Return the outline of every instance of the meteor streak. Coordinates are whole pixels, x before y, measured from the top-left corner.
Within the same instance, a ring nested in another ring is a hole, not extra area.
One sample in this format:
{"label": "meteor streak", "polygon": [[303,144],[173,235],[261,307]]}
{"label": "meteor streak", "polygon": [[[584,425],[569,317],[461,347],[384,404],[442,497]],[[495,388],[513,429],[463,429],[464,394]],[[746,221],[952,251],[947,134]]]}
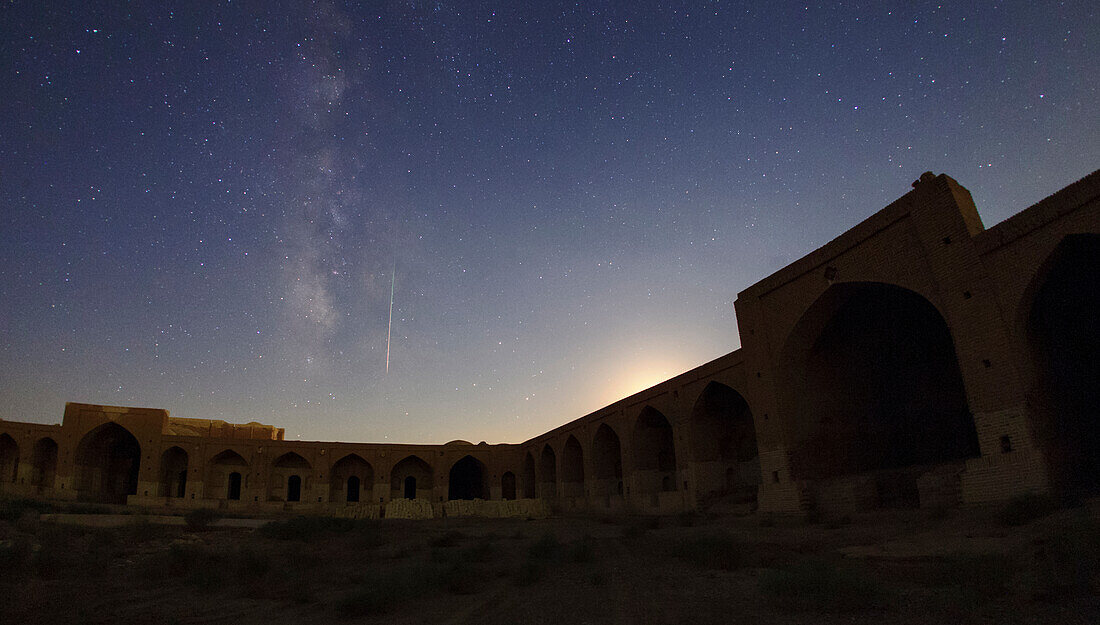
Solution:
{"label": "meteor streak", "polygon": [[395,259],[391,273],[391,293],[389,309],[389,319],[387,333],[386,371],[387,375],[389,370],[390,352],[390,346],[392,331],[392,316],[394,296],[395,272],[396,262]]}

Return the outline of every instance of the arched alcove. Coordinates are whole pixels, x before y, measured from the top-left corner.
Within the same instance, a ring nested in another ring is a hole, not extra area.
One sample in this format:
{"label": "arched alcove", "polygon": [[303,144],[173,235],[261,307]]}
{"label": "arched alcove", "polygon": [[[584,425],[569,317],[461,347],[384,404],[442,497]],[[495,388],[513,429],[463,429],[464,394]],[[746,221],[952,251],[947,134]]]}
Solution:
{"label": "arched alcove", "polygon": [[806,311],[788,340],[782,356],[786,378],[783,393],[792,418],[794,442],[791,465],[796,478],[818,479],[881,471],[878,481],[878,506],[911,506],[919,504],[916,482],[920,467],[965,459],[979,454],[975,429],[948,326],[936,308],[921,295],[898,286],[879,283],[846,283],[832,286]]}
{"label": "arched alcove", "polygon": [[206,496],[213,499],[241,500],[243,488],[246,487],[245,478],[250,464],[238,453],[230,448],[220,452],[211,459],[208,464],[206,483]]}
{"label": "arched alcove", "polygon": [[1025,333],[1030,360],[1031,377],[1028,395],[1028,404],[1038,442],[1046,456],[1056,488],[1087,493],[1100,490],[1100,363],[1100,290],[1096,287],[1100,272],[1100,234],[1076,234],[1065,237],[1041,266],[1030,290],[1030,305],[1026,307]]}
{"label": "arched alcove", "polygon": [[639,493],[652,493],[677,490],[676,475],[677,468],[672,426],[668,420],[661,412],[650,406],[646,406],[641,412],[636,420],[633,434],[634,460],[634,478]]}
{"label": "arched alcove", "polygon": [[400,498],[413,499],[419,498],[431,500],[432,494],[433,472],[429,464],[415,455],[410,455],[398,462],[391,470],[391,498],[396,499]]}
{"label": "arched alcove", "polygon": [[32,461],[33,465],[33,484],[41,492],[55,487],[58,456],[58,446],[55,440],[49,437],[45,437],[38,440],[35,444]]}
{"label": "arched alcove", "polygon": [[13,437],[6,433],[0,434],[0,483],[15,483],[19,458],[19,447]]}
{"label": "arched alcove", "polygon": [[166,450],[161,456],[160,469],[160,497],[181,498],[185,496],[188,472],[188,463],[189,457],[186,451],[176,445]]}
{"label": "arched alcove", "polygon": [[584,497],[584,470],[583,451],[579,441],[571,434],[567,439],[562,451],[562,481],[563,495],[567,497]]}
{"label": "arched alcove", "polygon": [[552,447],[547,443],[542,450],[539,461],[539,496],[542,498],[553,498],[557,496],[557,464],[556,455]]}
{"label": "arched alcove", "polygon": [[501,496],[502,500],[512,500],[516,499],[517,491],[517,482],[515,474],[510,471],[506,471],[501,477]]}
{"label": "arched alcove", "polygon": [[615,496],[620,496],[624,494],[621,443],[618,435],[608,424],[604,423],[598,427],[593,440],[594,495],[606,497]]}
{"label": "arched alcove", "polygon": [[329,502],[357,503],[364,499],[370,501],[373,496],[372,491],[374,479],[374,473],[372,465],[357,454],[352,453],[344,456],[335,463],[330,470]]}
{"label": "arched alcove", "polygon": [[288,452],[279,456],[272,464],[268,486],[268,499],[276,501],[296,502],[301,501],[304,486],[308,489],[309,483],[306,479],[312,470],[312,466],[304,457],[294,452]]}
{"label": "arched alcove", "polygon": [[484,464],[472,456],[467,455],[453,464],[449,472],[448,495],[448,500],[461,500],[488,499],[488,473]]}
{"label": "arched alcove", "polygon": [[712,380],[704,388],[693,407],[690,423],[691,449],[695,470],[697,492],[704,494],[724,494],[737,493],[747,500],[755,498],[760,479],[760,472],[754,421],[747,403],[741,394],[729,386]]}
{"label": "arched alcove", "polygon": [[78,445],[75,453],[76,487],[82,500],[124,504],[128,495],[136,494],[141,455],[141,448],[136,438],[126,429],[116,423],[110,422],[97,427],[84,436]]}
{"label": "arched alcove", "polygon": [[524,498],[532,499],[537,497],[536,482],[537,482],[536,473],[535,462],[534,458],[529,451],[525,456],[523,474],[523,494]]}

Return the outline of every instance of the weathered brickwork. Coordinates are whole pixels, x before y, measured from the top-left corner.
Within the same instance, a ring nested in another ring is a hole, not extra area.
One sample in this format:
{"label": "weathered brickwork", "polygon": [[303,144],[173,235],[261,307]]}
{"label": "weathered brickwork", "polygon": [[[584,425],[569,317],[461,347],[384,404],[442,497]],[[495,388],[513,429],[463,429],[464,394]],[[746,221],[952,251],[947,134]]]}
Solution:
{"label": "weathered brickwork", "polygon": [[558,511],[669,513],[693,509],[719,497],[773,512],[845,511],[894,506],[945,506],[1002,500],[1020,493],[1096,485],[1086,466],[1097,464],[1095,425],[1095,403],[1059,371],[1095,371],[1095,349],[1083,362],[1072,348],[1083,319],[1096,319],[1087,294],[1098,286],[1086,270],[1097,258],[1100,233],[1100,175],[1098,171],[991,229],[985,230],[968,191],[946,175],[923,175],[910,192],[820,248],[740,292],[735,305],[742,348],[520,444],[404,445],[286,441],[279,427],[170,417],[165,410],[67,404],[61,426],[0,421],[0,490],[30,496],[175,507],[213,507],[254,512],[309,512],[354,517],[541,516]]}

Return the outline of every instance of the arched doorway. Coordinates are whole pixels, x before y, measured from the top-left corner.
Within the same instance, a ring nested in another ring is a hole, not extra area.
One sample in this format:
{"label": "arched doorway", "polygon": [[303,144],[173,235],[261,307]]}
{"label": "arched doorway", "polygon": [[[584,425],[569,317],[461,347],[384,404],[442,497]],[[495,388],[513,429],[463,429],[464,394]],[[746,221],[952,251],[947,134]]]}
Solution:
{"label": "arched doorway", "polygon": [[557,496],[557,478],[556,455],[552,447],[547,443],[543,448],[540,456],[539,465],[540,480],[539,485],[539,496],[542,498],[553,498]]}
{"label": "arched doorway", "polygon": [[453,500],[488,499],[487,472],[484,464],[468,454],[455,463],[452,467],[449,474],[449,482],[448,499]]}
{"label": "arched doorway", "polygon": [[344,456],[331,467],[329,501],[355,503],[365,498],[369,502],[373,496],[372,490],[374,479],[373,466],[357,454],[352,453]]}
{"label": "arched doorway", "polygon": [[126,503],[127,496],[136,494],[141,455],[141,448],[136,438],[125,428],[113,422],[101,425],[86,434],[78,445],[75,453],[76,487],[82,500],[122,504]]}
{"label": "arched doorway", "polygon": [[517,491],[516,477],[514,473],[507,471],[501,477],[501,495],[503,500],[515,500]]}
{"label": "arched doorway", "polygon": [[41,492],[54,488],[56,480],[56,474],[58,454],[58,445],[52,438],[46,437],[36,441],[33,454],[33,485]]}
{"label": "arched doorway", "polygon": [[278,457],[272,465],[271,476],[269,483],[269,500],[282,500],[288,502],[296,502],[301,501],[303,481],[303,476],[308,476],[312,469],[311,464],[302,456],[294,452],[287,452]]}
{"label": "arched doorway", "polygon": [[161,460],[160,485],[160,497],[183,498],[186,492],[188,469],[188,453],[176,445],[163,452]]}
{"label": "arched doorway", "polygon": [[391,471],[391,498],[417,499],[418,498],[431,500],[432,496],[433,470],[429,464],[417,456],[411,454],[395,464]]}
{"label": "arched doorway", "polygon": [[690,425],[692,459],[695,466],[696,490],[702,494],[737,494],[746,501],[755,500],[760,474],[756,437],[753,417],[745,400],[737,391],[722,383],[712,381],[707,384],[694,405]]}
{"label": "arched doorway", "polygon": [[1100,270],[1100,234],[1077,234],[1065,237],[1043,265],[1031,291],[1033,299],[1027,313],[1025,329],[1032,373],[1028,399],[1038,441],[1046,454],[1055,488],[1089,494],[1100,489],[1100,354],[1100,290],[1096,286]]}
{"label": "arched doorway", "polygon": [[286,502],[299,502],[301,499],[301,492],[302,480],[300,476],[294,473],[287,478],[286,495]]}
{"label": "arched doorway", "polygon": [[635,423],[634,432],[634,480],[639,493],[652,493],[677,490],[676,475],[677,468],[672,426],[663,414],[651,406],[646,406],[641,412]]}
{"label": "arched doorway", "polygon": [[19,449],[18,445],[13,438],[8,433],[0,434],[0,483],[15,483],[19,457]]}
{"label": "arched doorway", "polygon": [[529,451],[525,456],[524,462],[523,479],[523,494],[524,498],[532,499],[537,497],[536,485],[537,481],[536,475],[535,461],[531,453]]}
{"label": "arched doorway", "polygon": [[594,483],[595,495],[604,497],[606,505],[610,505],[610,496],[620,496],[624,494],[621,445],[619,436],[611,427],[604,423],[598,427],[593,440],[593,455]]}
{"label": "arched doorway", "polygon": [[801,318],[783,351],[783,360],[789,375],[787,397],[792,410],[795,444],[790,464],[796,478],[820,479],[876,471],[877,505],[886,507],[919,505],[916,477],[929,465],[957,461],[979,454],[976,432],[969,409],[950,331],[936,308],[918,293],[896,286],[878,283],[848,283],[831,286]]}
{"label": "arched doorway", "polygon": [[242,456],[233,450],[227,449],[214,456],[208,464],[208,474],[206,479],[207,489],[206,496],[213,499],[241,500],[243,488],[247,488],[247,481],[245,477],[249,464]]}
{"label": "arched doorway", "polygon": [[226,499],[236,501],[241,499],[242,487],[242,473],[234,471],[229,474],[226,489]]}
{"label": "arched doorway", "polygon": [[562,452],[562,481],[563,495],[567,497],[584,497],[584,476],[583,453],[580,442],[571,434],[567,439]]}

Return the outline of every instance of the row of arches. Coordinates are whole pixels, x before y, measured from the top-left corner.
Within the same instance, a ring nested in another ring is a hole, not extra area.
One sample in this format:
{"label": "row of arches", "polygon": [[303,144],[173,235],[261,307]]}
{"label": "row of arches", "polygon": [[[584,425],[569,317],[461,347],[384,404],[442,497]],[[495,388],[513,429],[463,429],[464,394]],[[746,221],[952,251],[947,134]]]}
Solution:
{"label": "row of arches", "polygon": [[[138,494],[138,478],[142,455],[141,444],[125,427],[113,422],[99,426],[84,436],[76,447],[73,486],[81,499],[110,503],[125,503],[128,496]],[[259,475],[242,455],[231,448],[220,451],[201,467],[192,467],[190,454],[180,446],[171,446],[160,455],[156,497],[185,498],[190,478],[201,471],[207,499],[241,500],[246,492],[253,490],[252,481]],[[374,497],[375,475],[372,465],[358,454],[350,453],[333,463],[322,497],[327,501],[354,503],[370,501]],[[268,469],[266,499],[290,502],[303,501],[308,492],[315,490],[312,464],[294,451],[277,456]],[[390,498],[431,499],[434,485],[432,467],[420,457],[410,454],[391,468]],[[467,454],[452,466],[449,473],[448,499],[488,499],[490,495],[489,475],[483,462]],[[35,443],[32,482],[43,488],[53,488],[57,470],[58,448],[56,441],[47,437]],[[2,433],[0,439],[0,482],[16,482],[20,457],[19,445],[8,433]],[[515,475],[509,472],[502,477],[504,495],[515,499]]]}
{"label": "row of arches", "polygon": [[[864,473],[888,473],[884,480],[909,480],[882,497],[911,505],[915,471],[930,465],[959,462],[982,454],[953,335],[939,308],[915,291],[882,282],[834,283],[799,317],[777,354],[776,406],[784,428],[779,435],[789,452],[790,480],[818,480]],[[704,387],[684,422],[675,424],[652,405],[644,407],[630,424],[600,423],[587,441],[578,432],[528,450],[519,462],[496,478],[474,455],[464,456],[450,467],[445,488],[449,499],[487,499],[498,486],[502,498],[606,497],[679,491],[690,474],[694,494],[751,491],[760,481],[755,418],[745,398],[731,387],[713,380]],[[1035,438],[1057,483],[1072,488],[1100,488],[1100,464],[1092,462],[1100,448],[1100,425],[1095,406],[1100,405],[1100,323],[1100,289],[1088,288],[1100,271],[1100,235],[1069,235],[1057,246],[1024,295],[1014,330],[1023,340],[1027,408]],[[124,427],[109,422],[85,436],[74,451],[74,486],[84,498],[121,502],[137,490],[142,445]],[[265,497],[294,502],[316,492],[328,501],[372,502],[377,490],[374,467],[362,457],[350,453],[333,464],[325,484],[313,484],[313,466],[300,455],[289,451],[264,468]],[[207,496],[239,500],[259,476],[236,451],[225,450],[195,470],[185,449],[172,446],[159,459],[159,496],[185,497],[188,482],[202,477]],[[30,476],[19,476],[22,449],[9,434],[0,434],[0,483],[24,480],[43,488],[51,487],[57,476],[57,441],[46,436],[33,443]],[[432,465],[412,454],[390,468],[390,498],[432,498],[436,486]],[[1006,434],[1000,441],[1001,452],[1012,452],[1015,442]]]}
{"label": "row of arches", "polygon": [[[31,459],[32,473],[30,477],[30,483],[33,487],[41,489],[52,488],[56,477],[58,454],[58,445],[52,437],[42,437],[36,441],[33,447]],[[20,461],[20,447],[8,433],[2,433],[0,437],[0,483],[18,483],[18,469]]]}
{"label": "row of arches", "polygon": [[[829,480],[869,474],[876,485],[878,506],[919,506],[918,477],[935,466],[952,465],[962,472],[964,460],[982,455],[953,333],[938,308],[921,294],[888,283],[852,282],[833,284],[799,317],[778,354],[777,410],[783,417],[779,437],[788,453],[789,480]],[[1100,289],[1088,288],[1100,273],[1100,235],[1067,235],[1041,267],[1023,299],[1016,331],[1024,340],[1025,381],[1031,432],[1046,459],[1054,488],[1094,491],[1100,487],[1100,464],[1092,461],[1100,450],[1100,384]],[[627,458],[619,434],[603,422],[587,447],[573,435],[528,451],[523,464],[525,496],[576,497],[586,494],[600,496],[623,494],[623,462],[639,495],[678,490],[677,476],[690,466],[710,465],[720,471],[686,472],[707,483],[694,484],[695,493],[730,491],[760,482],[742,463],[757,456],[754,420],[745,398],[729,387],[712,381],[701,395],[685,423],[687,443],[680,446],[671,421],[652,406],[646,406],[632,423]],[[1015,448],[1012,436],[1006,433],[989,453],[1009,453]],[[987,369],[995,366],[989,358],[979,361]],[[586,448],[593,455],[588,464],[583,461]],[[781,481],[778,470],[768,480]],[[677,449],[689,457],[677,458]]]}
{"label": "row of arches", "polygon": [[[747,403],[739,393],[727,385],[713,381],[707,384],[695,404],[689,423],[689,443],[685,450],[688,456],[683,463],[678,461],[673,424],[663,413],[650,405],[642,409],[632,425],[628,463],[635,494],[642,495],[681,490],[685,485],[677,483],[679,471],[689,463],[695,465],[696,493],[706,495],[740,492],[754,493],[759,480],[759,463],[754,421]],[[599,498],[625,495],[623,443],[618,432],[606,422],[598,425],[588,448],[591,454],[590,463],[585,463],[585,448],[575,434],[568,435],[560,447],[561,459],[550,442],[528,452],[524,458],[525,496],[578,498],[590,495]]]}

